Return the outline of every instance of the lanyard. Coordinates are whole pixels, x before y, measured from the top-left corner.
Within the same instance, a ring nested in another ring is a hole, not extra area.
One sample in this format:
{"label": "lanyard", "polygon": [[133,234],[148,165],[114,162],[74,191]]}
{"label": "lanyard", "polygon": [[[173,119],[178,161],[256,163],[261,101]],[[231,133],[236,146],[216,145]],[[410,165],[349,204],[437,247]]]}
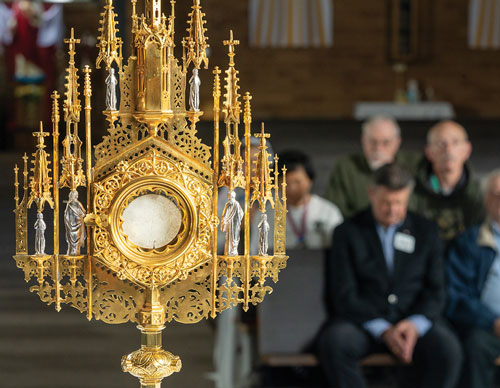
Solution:
{"label": "lanyard", "polygon": [[302,215],[300,229],[297,226],[292,216],[288,213],[287,212],[287,217],[292,228],[293,233],[297,236],[298,243],[302,244],[305,242],[306,230],[306,221],[309,202],[309,201],[305,204],[304,205],[304,209]]}

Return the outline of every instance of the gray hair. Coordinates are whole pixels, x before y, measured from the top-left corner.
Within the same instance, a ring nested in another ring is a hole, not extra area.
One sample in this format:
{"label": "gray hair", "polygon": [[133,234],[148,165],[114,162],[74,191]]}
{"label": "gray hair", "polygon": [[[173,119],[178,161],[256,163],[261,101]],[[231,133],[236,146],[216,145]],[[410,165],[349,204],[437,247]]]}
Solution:
{"label": "gray hair", "polygon": [[395,130],[397,136],[400,137],[401,135],[401,131],[399,126],[395,119],[387,115],[382,114],[378,114],[367,119],[362,125],[362,135],[366,135],[370,128],[374,125],[378,123],[385,122],[390,122],[393,126]]}
{"label": "gray hair", "polygon": [[487,174],[482,180],[481,185],[483,196],[487,195],[490,189],[490,187],[492,183],[495,179],[500,178],[500,168],[497,168]]}
{"label": "gray hair", "polygon": [[393,162],[386,164],[379,168],[372,174],[372,178],[370,183],[372,187],[378,186],[382,186],[392,191],[396,191],[401,190],[405,188],[410,188],[410,190],[413,190],[415,183],[414,179],[411,173],[399,164]]}

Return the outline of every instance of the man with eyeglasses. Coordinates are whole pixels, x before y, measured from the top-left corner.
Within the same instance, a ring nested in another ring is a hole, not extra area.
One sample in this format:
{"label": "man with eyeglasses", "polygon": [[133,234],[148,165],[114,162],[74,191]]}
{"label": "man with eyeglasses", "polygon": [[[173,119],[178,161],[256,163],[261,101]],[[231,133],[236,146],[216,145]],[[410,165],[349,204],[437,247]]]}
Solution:
{"label": "man with eyeglasses", "polygon": [[367,187],[374,171],[385,164],[395,162],[403,166],[411,172],[414,172],[420,158],[419,153],[400,151],[401,139],[400,129],[396,121],[390,117],[383,115],[377,115],[363,123],[361,137],[362,153],[349,154],[339,158],[330,177],[330,182],[325,197],[339,207],[344,218],[348,218],[369,205],[369,199],[367,193]]}
{"label": "man with eyeglasses", "polygon": [[475,179],[467,162],[472,151],[472,147],[464,127],[451,120],[446,120],[438,123],[429,130],[425,150],[425,156],[418,166],[416,176],[417,183],[413,194],[410,200],[409,209],[434,221],[439,225],[441,239],[447,244],[458,234],[468,227],[480,222],[484,216],[484,211],[479,182]]}

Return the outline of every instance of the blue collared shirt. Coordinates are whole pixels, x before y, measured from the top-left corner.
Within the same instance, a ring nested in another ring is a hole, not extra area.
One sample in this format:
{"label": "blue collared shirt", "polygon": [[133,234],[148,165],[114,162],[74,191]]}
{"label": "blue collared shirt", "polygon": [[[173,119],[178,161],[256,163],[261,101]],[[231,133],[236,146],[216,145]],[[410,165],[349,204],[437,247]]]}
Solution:
{"label": "blue collared shirt", "polygon": [[497,254],[492,264],[483,288],[481,295],[481,302],[485,305],[493,312],[498,315],[500,315],[500,227],[497,222],[492,222],[492,229],[495,242],[497,249]]}
{"label": "blue collared shirt", "polygon": [[[394,244],[394,238],[397,231],[402,224],[400,223],[385,227],[378,223],[376,225],[377,233],[380,239],[388,272],[391,277],[393,275],[394,267],[394,255],[395,251]],[[369,332],[375,339],[379,340],[385,331],[393,325],[383,318],[376,318],[363,323],[363,328]],[[432,325],[431,321],[421,314],[416,314],[408,317],[407,319],[413,323],[417,330],[419,336],[425,335],[431,327]]]}
{"label": "blue collared shirt", "polygon": [[387,227],[382,226],[381,224],[377,223],[376,225],[376,229],[381,242],[382,247],[387,268],[389,275],[392,276],[394,268],[394,237],[398,228],[403,224],[401,223],[391,225]]}

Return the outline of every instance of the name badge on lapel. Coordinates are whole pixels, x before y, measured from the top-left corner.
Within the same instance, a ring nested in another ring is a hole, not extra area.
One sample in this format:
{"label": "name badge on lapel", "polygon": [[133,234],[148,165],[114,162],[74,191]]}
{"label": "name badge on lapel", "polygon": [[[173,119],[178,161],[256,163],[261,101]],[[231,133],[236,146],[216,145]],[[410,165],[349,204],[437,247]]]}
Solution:
{"label": "name badge on lapel", "polygon": [[406,253],[411,254],[414,252],[415,248],[415,237],[411,236],[411,235],[399,232],[395,234],[394,241],[394,247],[395,249]]}

